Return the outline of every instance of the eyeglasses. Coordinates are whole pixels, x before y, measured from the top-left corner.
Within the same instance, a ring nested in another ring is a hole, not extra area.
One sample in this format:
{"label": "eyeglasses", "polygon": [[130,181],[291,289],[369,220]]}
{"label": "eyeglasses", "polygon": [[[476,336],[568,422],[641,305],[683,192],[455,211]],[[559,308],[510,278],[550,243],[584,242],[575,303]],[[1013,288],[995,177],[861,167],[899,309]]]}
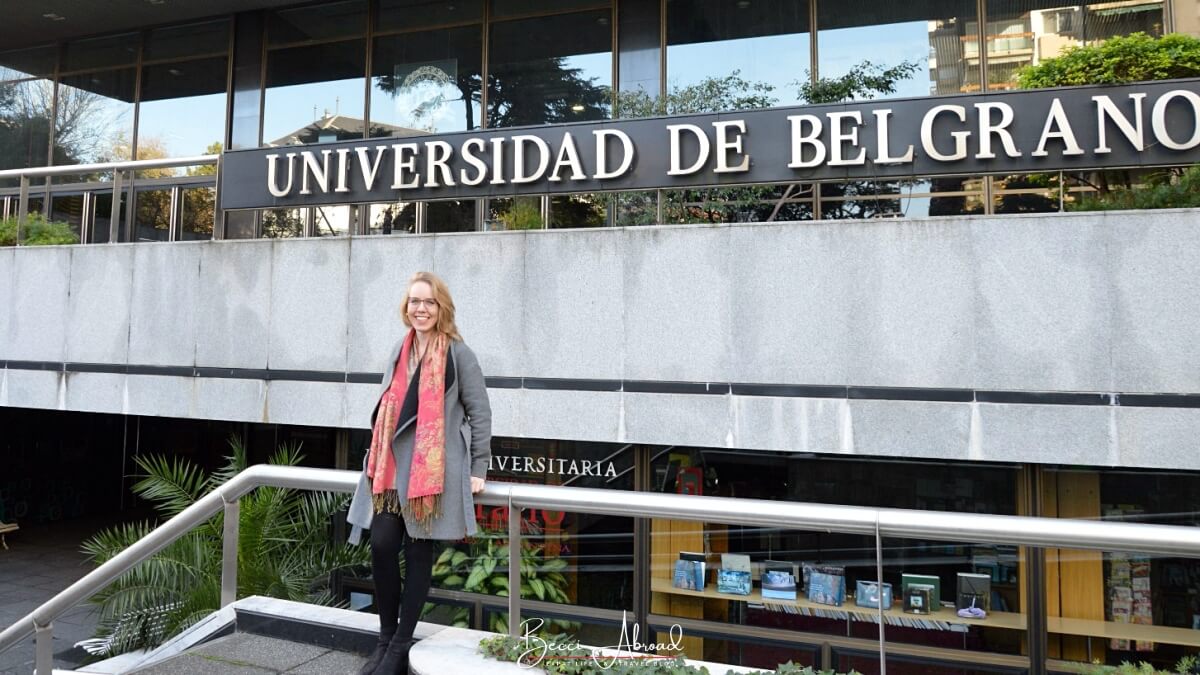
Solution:
{"label": "eyeglasses", "polygon": [[437,300],[432,298],[425,299],[413,297],[408,299],[408,305],[410,309],[416,309],[423,306],[427,309],[432,309],[438,306]]}

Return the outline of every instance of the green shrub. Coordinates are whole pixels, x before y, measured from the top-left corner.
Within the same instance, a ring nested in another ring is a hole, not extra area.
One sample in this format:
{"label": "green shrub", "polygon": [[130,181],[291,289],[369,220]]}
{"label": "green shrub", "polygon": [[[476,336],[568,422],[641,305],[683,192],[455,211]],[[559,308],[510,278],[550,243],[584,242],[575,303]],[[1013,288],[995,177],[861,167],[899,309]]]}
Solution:
{"label": "green shrub", "polygon": [[1101,43],[1070,48],[1059,56],[1043,60],[1038,64],[1024,67],[1017,74],[1017,85],[1023,89],[1100,84],[1114,84],[1195,77],[1200,76],[1200,39],[1181,34],[1169,34],[1156,39],[1140,32],[1128,36],[1111,38]]}
{"label": "green shrub", "polygon": [[1151,174],[1145,178],[1145,182],[1127,189],[1109,189],[1087,196],[1081,197],[1077,202],[1067,202],[1067,210],[1076,211],[1126,210],[1200,207],[1200,165],[1195,165],[1180,172],[1169,170]]}
{"label": "green shrub", "polygon": [[[25,225],[22,229],[22,239],[21,244],[31,246],[44,245],[79,244],[79,238],[70,228],[68,223],[47,220],[39,213],[32,213],[27,216]],[[16,245],[17,229],[17,219],[13,218],[0,219],[0,246],[12,246]]]}

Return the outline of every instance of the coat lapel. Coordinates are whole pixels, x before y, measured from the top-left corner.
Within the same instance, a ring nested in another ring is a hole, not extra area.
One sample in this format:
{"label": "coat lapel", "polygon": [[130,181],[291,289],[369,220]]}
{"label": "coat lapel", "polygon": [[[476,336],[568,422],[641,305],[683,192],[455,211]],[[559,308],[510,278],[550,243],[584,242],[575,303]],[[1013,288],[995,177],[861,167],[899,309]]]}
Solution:
{"label": "coat lapel", "polygon": [[404,341],[404,336],[396,343],[392,349],[382,381],[377,391],[376,400],[376,404],[370,416],[371,428],[374,429],[376,415],[378,410],[379,402],[382,396],[387,390],[394,375],[396,363],[399,357]]}

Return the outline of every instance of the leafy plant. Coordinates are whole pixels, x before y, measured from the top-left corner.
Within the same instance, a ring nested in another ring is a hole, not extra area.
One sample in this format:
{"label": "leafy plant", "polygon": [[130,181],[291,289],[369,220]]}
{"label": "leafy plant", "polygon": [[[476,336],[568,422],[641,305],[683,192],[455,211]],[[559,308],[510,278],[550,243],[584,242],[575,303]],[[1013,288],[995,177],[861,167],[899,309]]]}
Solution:
{"label": "leafy plant", "polygon": [[[467,552],[455,547],[446,547],[435,561],[432,571],[433,584],[442,588],[509,597],[507,533],[482,531],[470,541]],[[522,538],[521,551],[521,597],[560,603],[571,603],[566,591],[569,582],[563,572],[567,567],[567,561],[560,558],[545,559],[543,547]],[[542,633],[549,633],[553,630],[572,631],[578,628],[578,623],[559,619],[545,621]],[[489,630],[500,633],[508,633],[508,613],[495,613],[489,619]],[[456,608],[450,623],[458,627],[468,627],[468,608]],[[432,611],[434,604],[426,603],[425,613]]]}
{"label": "leafy plant", "polygon": [[1076,672],[1086,675],[1189,675],[1200,671],[1200,657],[1189,655],[1182,658],[1172,670],[1159,670],[1149,663],[1141,662],[1137,663],[1123,662],[1117,666],[1110,666],[1099,664],[1079,664],[1075,666]]}
{"label": "leafy plant", "polygon": [[1173,208],[1200,207],[1200,164],[1181,170],[1169,170],[1154,172],[1144,177],[1140,185],[1130,189],[1101,191],[1091,196],[1086,196],[1074,202],[1068,202],[1067,209],[1071,211],[1084,211]]}
{"label": "leafy plant", "polygon": [[[331,515],[344,507],[344,495],[263,486],[240,499],[238,566],[238,596],[260,595],[326,605],[334,604],[328,585],[329,574],[338,568],[369,563],[368,549],[330,540],[327,529]],[[112,656],[131,650],[156,646],[219,608],[220,596],[223,516],[218,514],[121,576],[90,600],[100,609],[96,636],[84,646],[95,655]],[[143,475],[132,491],[152,504],[162,521],[174,516],[247,467],[246,449],[239,439],[229,440],[231,451],[224,466],[211,474],[182,458],[157,455],[134,457]],[[155,521],[114,526],[95,535],[83,543],[83,550],[97,565],[105,562],[155,529]],[[296,466],[304,459],[297,446],[284,445],[269,458],[271,464]]]}
{"label": "leafy plant", "polygon": [[[574,675],[709,675],[707,668],[688,665],[683,656],[648,660],[618,659],[611,663],[603,657],[599,657],[603,667],[588,658],[593,652],[570,641],[560,640],[547,640],[544,649],[533,650],[529,642],[524,639],[505,635],[482,639],[479,648],[484,655],[501,661],[516,662],[526,666],[537,666],[549,673]],[[815,670],[807,666],[799,666],[789,661],[770,671],[754,671],[753,675],[838,675],[832,670]],[[849,675],[857,675],[855,671],[850,671]]]}
{"label": "leafy plant", "polygon": [[[71,230],[69,223],[47,220],[41,213],[29,213],[22,229],[22,239],[21,244],[30,246],[45,245],[75,244],[79,242],[77,235]],[[16,246],[17,228],[17,218],[0,219],[0,246]]]}
{"label": "leafy plant", "polygon": [[1139,32],[1123,37],[1113,37],[1101,43],[1069,48],[1060,55],[1023,68],[1016,75],[1018,86],[1023,89],[1096,84],[1114,84],[1193,77],[1200,76],[1200,39],[1182,34],[1170,34],[1157,38]]}
{"label": "leafy plant", "polygon": [[515,230],[540,229],[544,226],[540,206],[540,199],[535,197],[517,197],[512,200],[511,207],[505,212],[499,215],[498,220],[504,224],[506,230]]}

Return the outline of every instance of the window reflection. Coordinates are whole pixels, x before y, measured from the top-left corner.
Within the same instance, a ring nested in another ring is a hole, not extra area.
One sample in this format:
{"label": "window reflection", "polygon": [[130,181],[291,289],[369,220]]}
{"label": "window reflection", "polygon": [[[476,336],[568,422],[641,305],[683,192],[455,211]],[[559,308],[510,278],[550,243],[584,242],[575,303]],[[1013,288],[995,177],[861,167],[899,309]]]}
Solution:
{"label": "window reflection", "polygon": [[41,77],[47,77],[53,74],[57,57],[57,49],[52,46],[29,49],[0,52],[0,82],[5,81]]}
{"label": "window reflection", "polygon": [[[138,118],[138,159],[146,159],[206,154],[219,149],[224,130],[226,100],[227,58],[218,58],[180,62],[145,67],[143,71],[141,100]],[[182,168],[172,172],[181,175]]]}
{"label": "window reflection", "polygon": [[169,240],[172,202],[171,197],[171,190],[138,190],[136,194],[135,225],[135,241],[164,241]]}
{"label": "window reflection", "polygon": [[[92,204],[92,219],[89,231],[89,243],[107,243],[111,236],[112,196],[112,191],[102,192],[93,193]],[[123,224],[128,192],[124,192],[119,206],[120,212],[118,217],[119,223]]]}
{"label": "window reflection", "polygon": [[[65,76],[61,79],[58,89],[53,164],[60,165],[97,162],[106,159],[129,159],[132,153],[133,125],[133,105],[135,85],[135,72],[133,68]],[[78,175],[63,178],[66,183],[79,180]]]}
{"label": "window reflection", "polygon": [[[295,238],[303,236],[305,213],[304,209],[269,209],[261,211],[261,236],[265,238]],[[238,230],[243,231],[244,227]]]}
{"label": "window reflection", "polygon": [[273,12],[268,15],[267,23],[269,44],[274,45],[314,40],[362,36],[366,30],[367,4],[365,0],[347,0]]}
{"label": "window reflection", "polygon": [[417,202],[397,202],[389,204],[370,204],[369,209],[369,234],[410,234],[416,232],[416,218]]}
{"label": "window reflection", "polygon": [[215,189],[206,187],[186,188],[181,190],[182,206],[180,234],[180,239],[187,240],[211,239],[215,214]]}
{"label": "window reflection", "polygon": [[475,220],[476,200],[440,200],[426,203],[426,220],[425,231],[433,233],[454,232],[466,232],[475,230]]}
{"label": "window reflection", "polygon": [[[1154,1],[1126,1],[1065,5],[1043,0],[987,0],[988,21],[985,32],[987,48],[989,90],[1013,89],[1017,70],[1060,55],[1067,49],[1141,31],[1156,37],[1163,34],[1163,3]],[[967,58],[978,59],[978,41],[972,32],[964,44]],[[975,30],[973,21],[971,31]]]}
{"label": "window reflection", "polygon": [[[23,168],[46,165],[50,134],[53,87],[49,80],[33,80],[0,85],[0,169]],[[17,185],[19,181],[15,179],[0,179],[0,187]]]}
{"label": "window reflection", "polygon": [[264,142],[269,145],[282,145],[325,142],[363,137],[363,75],[365,68],[364,42],[352,41],[269,51],[268,56],[263,129]]}
{"label": "window reflection", "polygon": [[229,42],[230,22],[225,20],[173,26],[156,29],[149,32],[143,49],[143,59],[149,61],[172,58],[225,54],[230,50]]}
{"label": "window reflection", "polygon": [[[489,128],[606,119],[611,116],[612,56],[611,10],[597,10],[525,20],[498,22],[491,25],[491,51],[487,111]],[[530,35],[537,35],[542,39],[530,40]]]}
{"label": "window reflection", "polygon": [[603,193],[578,193],[580,194],[557,195],[550,197],[550,228],[579,228],[602,227],[608,225],[608,214],[611,195]]}
{"label": "window reflection", "polygon": [[140,44],[140,36],[135,32],[76,41],[67,43],[63,50],[62,71],[75,71],[85,69],[94,69],[135,64]]}
{"label": "window reflection", "polygon": [[312,236],[324,237],[337,236],[346,236],[355,230],[358,209],[354,206],[326,206],[312,208],[313,225]]}
{"label": "window reflection", "polygon": [[838,3],[818,3],[819,51],[819,73],[822,78],[834,78],[846,75],[866,61],[886,69],[911,63],[916,67],[905,77],[897,81],[894,93],[877,93],[870,98],[903,97],[956,93],[970,90],[971,82],[978,89],[978,60],[970,61],[963,52],[968,36],[973,34],[969,25],[977,20],[974,3],[947,4],[930,2],[880,3],[873,0],[846,0]]}
{"label": "window reflection", "polygon": [[78,240],[81,236],[84,208],[84,197],[81,193],[71,195],[53,195],[51,202],[51,209],[49,220],[57,222],[66,222]]}
{"label": "window reflection", "polygon": [[384,37],[376,40],[372,62],[371,136],[405,136],[417,133],[433,133],[474,129],[480,126],[480,93],[482,58],[482,29],[479,25],[468,27]]}
{"label": "window reflection", "polygon": [[484,0],[460,0],[450,3],[439,0],[380,0],[378,4],[378,13],[375,29],[377,33],[398,30],[407,30],[482,21]]}
{"label": "window reflection", "polygon": [[[673,0],[668,4],[667,27],[667,83],[675,98],[668,107],[674,112],[693,112],[689,99],[700,90],[689,90],[733,75],[755,86],[749,87],[763,95],[757,105],[740,105],[732,101],[708,105],[714,110],[799,103],[797,81],[806,79],[810,64],[810,33],[808,2],[792,0],[756,0],[752,3],[741,0]],[[715,93],[719,96],[729,87],[719,87]]]}

